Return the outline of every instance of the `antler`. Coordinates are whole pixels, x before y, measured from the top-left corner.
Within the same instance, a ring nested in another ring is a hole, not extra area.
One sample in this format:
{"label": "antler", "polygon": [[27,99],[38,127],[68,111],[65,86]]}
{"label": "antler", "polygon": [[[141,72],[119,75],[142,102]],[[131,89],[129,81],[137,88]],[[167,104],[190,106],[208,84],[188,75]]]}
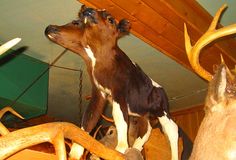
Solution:
{"label": "antler", "polygon": [[[6,106],[8,107],[4,107],[4,108],[0,110],[0,119],[1,119],[3,115],[7,112],[11,112],[11,113],[19,118],[24,119],[23,117],[11,108],[12,107]],[[9,133],[9,131],[0,121],[0,133],[1,135],[5,135]]]}
{"label": "antler", "polygon": [[210,81],[212,79],[212,75],[202,67],[199,63],[199,55],[202,48],[203,48],[210,43],[219,38],[222,37],[236,33],[236,24],[234,24],[218,29],[216,29],[220,16],[227,6],[225,3],[217,12],[211,24],[205,34],[203,34],[201,38],[196,42],[194,46],[191,45],[190,38],[187,32],[187,28],[185,23],[184,26],[184,30],[185,42],[185,46],[188,58],[192,67],[198,75],[207,80],[208,81]]}
{"label": "antler", "polygon": [[7,50],[11,48],[19,42],[21,41],[21,38],[17,38],[13,39],[7,42],[1,46],[0,47],[0,55],[7,51]]}
{"label": "antler", "polygon": [[106,159],[115,160],[124,160],[124,155],[114,150],[108,148],[94,139],[92,137],[75,125],[65,122],[51,122],[53,123],[48,123],[22,129],[11,132],[4,136],[0,138],[0,159],[4,159],[8,157],[18,151],[28,147],[34,145],[45,142],[49,142],[53,144],[55,148],[56,154],[60,160],[66,160],[66,154],[65,149],[64,138],[68,138],[74,142],[80,144],[91,152],[97,155],[102,158]]}
{"label": "antler", "polygon": [[[64,138],[67,138],[78,144],[80,144],[92,153],[93,153],[102,158],[107,159],[114,160],[112,159],[119,160],[124,160],[126,156],[114,150],[110,149],[106,147],[102,144],[97,141],[85,132],[75,125],[70,123],[64,122],[55,122],[43,124],[18,130],[13,132],[9,132],[7,128],[0,122],[0,134],[3,135],[0,139],[0,159],[4,159],[10,156],[16,152],[28,147],[45,142],[49,142],[53,144],[55,148],[56,154],[58,159],[62,160],[66,160],[66,152],[65,147]],[[10,107],[4,107],[0,112],[0,119],[6,112],[10,112],[19,118],[24,119],[23,117],[16,112]]]}

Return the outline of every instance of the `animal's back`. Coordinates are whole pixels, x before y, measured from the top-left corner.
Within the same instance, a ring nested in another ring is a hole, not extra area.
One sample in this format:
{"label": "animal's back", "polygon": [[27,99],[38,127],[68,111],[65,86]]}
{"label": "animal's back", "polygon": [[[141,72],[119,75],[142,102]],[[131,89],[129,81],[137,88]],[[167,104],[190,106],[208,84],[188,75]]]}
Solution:
{"label": "animal's back", "polygon": [[155,82],[148,77],[137,64],[134,64],[133,70],[132,70],[128,80],[127,79],[127,84],[125,89],[126,91],[126,100],[131,110],[132,111],[142,115],[145,113],[153,114],[153,116],[160,116],[164,115],[163,111],[163,107],[167,114],[168,112],[168,99],[166,94],[163,88]]}

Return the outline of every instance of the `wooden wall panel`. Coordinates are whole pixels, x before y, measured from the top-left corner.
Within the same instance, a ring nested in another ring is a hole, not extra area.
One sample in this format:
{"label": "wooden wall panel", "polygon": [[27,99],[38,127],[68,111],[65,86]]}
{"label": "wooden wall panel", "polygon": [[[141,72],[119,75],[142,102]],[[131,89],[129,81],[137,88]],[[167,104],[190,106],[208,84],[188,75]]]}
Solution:
{"label": "wooden wall panel", "polygon": [[201,105],[199,106],[193,107],[189,109],[182,110],[171,113],[172,117],[175,121],[183,130],[189,137],[193,142],[195,138],[199,127],[204,116],[204,112],[203,105]]}
{"label": "wooden wall panel", "polygon": [[[169,144],[168,139],[163,133],[164,132],[161,132],[159,128],[156,128],[152,130],[149,140],[145,143],[144,148],[144,154],[145,160],[157,160],[155,159],[162,160],[170,160],[171,158],[171,149]],[[180,138],[179,137],[178,144],[178,152],[179,160],[181,159],[181,155],[183,151],[183,140]]]}

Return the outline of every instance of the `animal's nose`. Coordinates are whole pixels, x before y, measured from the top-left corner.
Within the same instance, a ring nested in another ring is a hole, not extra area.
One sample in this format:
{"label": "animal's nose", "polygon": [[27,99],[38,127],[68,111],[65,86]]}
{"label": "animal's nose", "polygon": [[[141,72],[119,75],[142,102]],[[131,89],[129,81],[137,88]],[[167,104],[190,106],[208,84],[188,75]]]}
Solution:
{"label": "animal's nose", "polygon": [[59,30],[56,26],[52,25],[49,25],[45,30],[45,35],[47,35],[51,33],[55,33],[59,32]]}

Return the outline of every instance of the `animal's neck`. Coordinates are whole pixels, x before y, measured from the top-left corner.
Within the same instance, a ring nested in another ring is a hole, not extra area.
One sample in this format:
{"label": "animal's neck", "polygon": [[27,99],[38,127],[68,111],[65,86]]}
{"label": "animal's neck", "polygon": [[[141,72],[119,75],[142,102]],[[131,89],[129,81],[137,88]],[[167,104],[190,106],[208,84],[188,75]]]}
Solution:
{"label": "animal's neck", "polygon": [[118,53],[120,49],[119,48],[115,46],[116,47],[110,47],[106,46],[96,47],[87,45],[84,49],[87,55],[87,61],[86,63],[88,72],[90,73],[90,78],[92,78],[93,80],[95,72],[100,72],[98,73],[102,74],[104,70],[108,71],[111,67],[112,68],[113,63],[115,54],[117,54]]}
{"label": "animal's neck", "polygon": [[91,56],[92,53],[96,61],[96,64],[101,63],[105,65],[105,63],[111,63],[111,62],[114,58],[115,54],[119,52],[120,49],[115,45],[112,46],[107,44],[105,44],[100,46],[92,45],[87,45],[85,48],[87,54],[90,59],[91,60],[92,60],[90,56]]}

